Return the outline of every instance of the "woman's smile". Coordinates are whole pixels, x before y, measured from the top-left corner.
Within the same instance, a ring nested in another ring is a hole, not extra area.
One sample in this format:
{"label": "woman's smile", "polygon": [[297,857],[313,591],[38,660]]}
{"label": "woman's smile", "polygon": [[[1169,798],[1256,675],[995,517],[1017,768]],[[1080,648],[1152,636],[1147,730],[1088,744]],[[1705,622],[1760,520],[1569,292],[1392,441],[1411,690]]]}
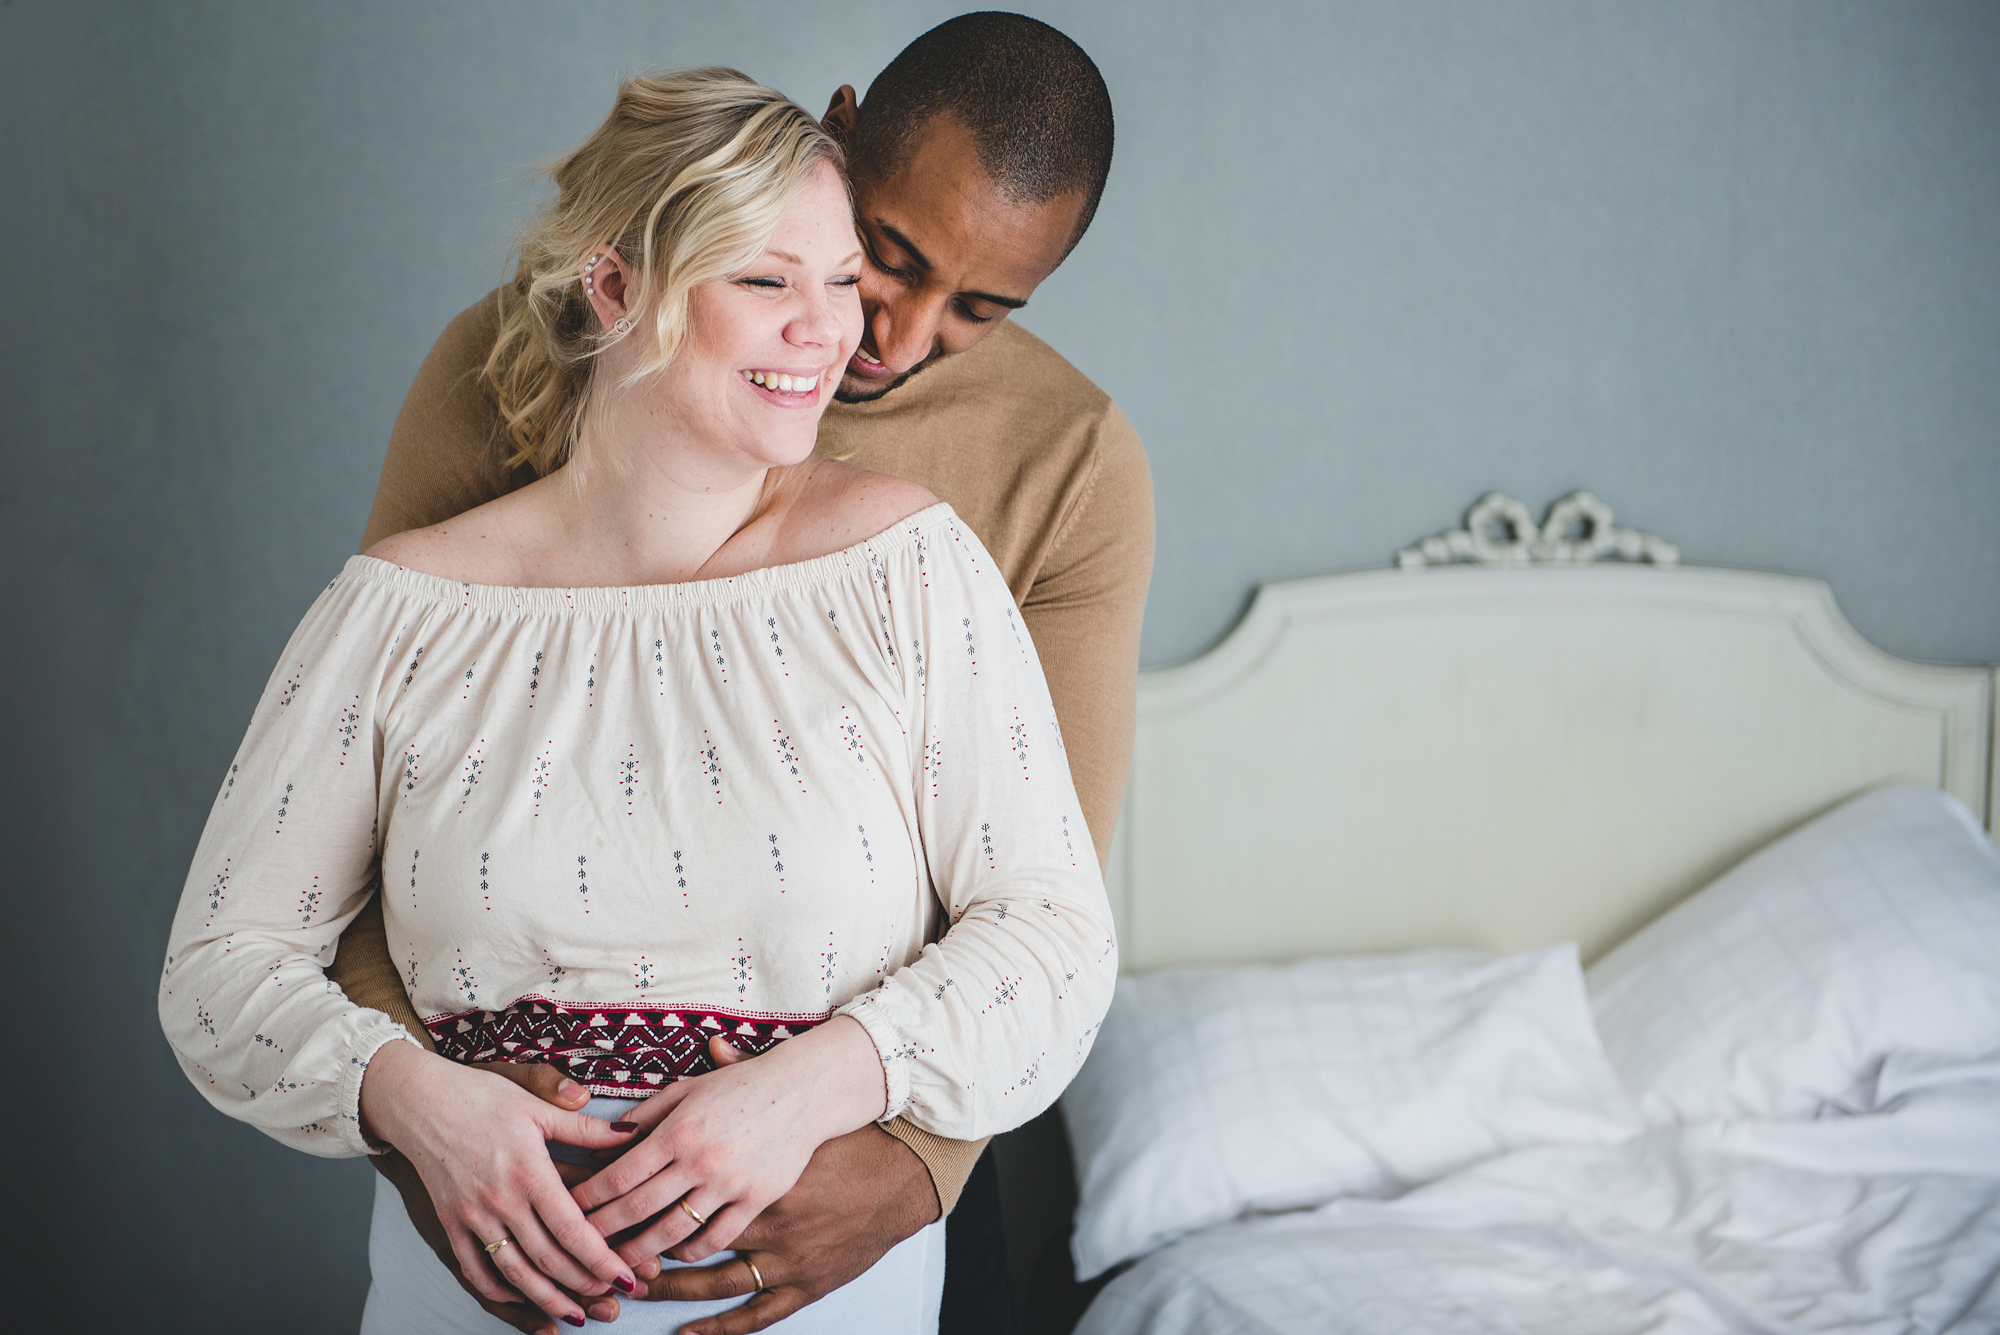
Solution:
{"label": "woman's smile", "polygon": [[822,381],[826,367],[814,369],[766,369],[744,370],[739,373],[745,383],[760,397],[777,406],[789,409],[813,408],[819,404]]}

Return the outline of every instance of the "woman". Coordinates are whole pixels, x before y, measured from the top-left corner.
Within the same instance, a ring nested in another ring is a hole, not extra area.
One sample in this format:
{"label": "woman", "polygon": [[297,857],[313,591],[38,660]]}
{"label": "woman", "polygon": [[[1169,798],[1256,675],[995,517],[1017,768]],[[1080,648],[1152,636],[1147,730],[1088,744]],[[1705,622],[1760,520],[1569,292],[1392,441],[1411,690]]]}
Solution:
{"label": "woman", "polygon": [[[465,1272],[495,1301],[527,1300],[574,1326],[586,1319],[570,1295],[628,1291],[677,1243],[690,1261],[713,1255],[791,1184],[823,1141],[898,1113],[941,1135],[975,1139],[1019,1124],[1048,1106],[1087,1051],[1116,972],[1108,911],[1041,673],[1007,590],[974,535],[921,488],[811,456],[817,419],[860,335],[854,232],[835,144],[796,105],[728,70],[629,80],[604,126],[554,169],[558,198],[525,235],[513,299],[487,371],[537,482],[436,528],[398,535],[348,563],[293,636],[213,808],[176,919],[160,996],[162,1022],[188,1074],[217,1107],[311,1153],[350,1156],[394,1145],[419,1167]],[[368,1329],[498,1330],[443,1274],[379,1183]],[[934,1323],[942,1244],[936,1224],[787,1326],[918,1330]],[[443,1057],[425,1052],[385,1015],[353,1005],[320,972],[379,869],[389,941]],[[568,1115],[461,1061],[555,1061],[599,1098]],[[549,1160],[548,1139],[620,1158],[569,1192]],[[623,1323],[670,1330],[697,1313],[680,1304],[640,1304]],[[714,1035],[761,1056],[711,1071],[703,1052]]]}

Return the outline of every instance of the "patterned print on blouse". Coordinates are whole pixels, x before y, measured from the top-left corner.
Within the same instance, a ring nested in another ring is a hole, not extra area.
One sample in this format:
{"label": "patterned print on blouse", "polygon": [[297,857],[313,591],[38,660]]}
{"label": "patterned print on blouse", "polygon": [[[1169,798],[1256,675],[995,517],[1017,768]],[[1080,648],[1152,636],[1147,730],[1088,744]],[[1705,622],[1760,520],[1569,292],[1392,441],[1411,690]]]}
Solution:
{"label": "patterned print on blouse", "polygon": [[773,726],[775,730],[773,741],[780,768],[789,773],[797,783],[801,795],[805,795],[808,789],[800,772],[797,753],[791,738],[783,730],[778,720],[773,719]]}
{"label": "patterned print on blouse", "polygon": [[769,637],[783,676],[788,680],[790,676],[789,667],[786,661],[785,653],[777,628],[776,618],[766,618],[766,625],[769,630]]}
{"label": "patterned print on blouse", "polygon": [[840,735],[850,757],[865,767],[867,763],[867,754],[864,740],[849,708],[843,704],[841,710]]}
{"label": "patterned print on blouse", "polygon": [[354,737],[362,724],[362,697],[355,695],[349,701],[340,706],[340,717],[335,721],[340,733],[340,765],[345,768],[348,761],[348,751],[354,747]]}
{"label": "patterned print on blouse", "polygon": [[530,768],[529,784],[531,789],[532,815],[538,818],[542,813],[542,801],[553,777],[552,754],[555,742],[551,738]]}
{"label": "patterned print on blouse", "polygon": [[477,990],[477,979],[474,971],[465,959],[463,949],[458,949],[455,953],[457,962],[451,973],[454,985],[460,992],[468,1005],[474,1006],[478,1005]]}
{"label": "patterned print on blouse", "polygon": [[458,810],[463,815],[470,797],[483,776],[485,740],[482,736],[471,752],[467,754],[461,770],[460,781],[462,785],[461,801]]}
{"label": "patterned print on blouse", "polygon": [[213,925],[215,916],[227,899],[231,872],[232,859],[225,858],[222,869],[214,875],[209,887],[209,913],[204,925]]}
{"label": "patterned print on blouse", "polygon": [[443,1056],[462,1062],[549,1062],[597,1096],[643,1096],[649,1089],[715,1069],[707,1047],[710,1037],[726,1036],[731,1045],[751,1056],[767,1052],[778,1043],[823,1023],[832,1011],[811,1014],[736,1012],[709,1007],[629,1005],[563,1002],[532,995],[494,1012],[434,1017],[424,1022]]}
{"label": "patterned print on blouse", "polygon": [[707,729],[703,728],[703,745],[700,755],[702,775],[709,785],[718,806],[722,804],[723,795],[722,786],[722,769],[719,763],[719,753]]}

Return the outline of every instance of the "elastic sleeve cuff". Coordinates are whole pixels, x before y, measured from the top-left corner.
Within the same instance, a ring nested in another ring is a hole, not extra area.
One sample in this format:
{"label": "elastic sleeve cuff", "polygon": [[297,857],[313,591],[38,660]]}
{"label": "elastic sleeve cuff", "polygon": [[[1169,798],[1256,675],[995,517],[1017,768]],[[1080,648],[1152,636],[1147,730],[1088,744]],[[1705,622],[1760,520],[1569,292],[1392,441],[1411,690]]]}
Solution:
{"label": "elastic sleeve cuff", "polygon": [[348,1042],[337,1088],[338,1131],[347,1150],[354,1156],[375,1156],[386,1152],[393,1147],[368,1140],[362,1133],[359,1112],[359,1096],[366,1069],[376,1052],[388,1042],[403,1041],[423,1048],[402,1025],[377,1012],[376,1022],[369,1024]]}
{"label": "elastic sleeve cuff", "polygon": [[887,1102],[880,1123],[903,1115],[911,1099],[910,1070],[914,1049],[898,1032],[876,1003],[879,988],[840,1007],[835,1013],[849,1016],[861,1024],[875,1046],[884,1070],[887,1088]]}
{"label": "elastic sleeve cuff", "polygon": [[930,1176],[939,1202],[941,1218],[949,1214],[955,1206],[978,1159],[989,1140],[961,1141],[947,1139],[923,1130],[904,1118],[899,1117],[879,1124],[882,1130],[905,1144],[923,1163]]}

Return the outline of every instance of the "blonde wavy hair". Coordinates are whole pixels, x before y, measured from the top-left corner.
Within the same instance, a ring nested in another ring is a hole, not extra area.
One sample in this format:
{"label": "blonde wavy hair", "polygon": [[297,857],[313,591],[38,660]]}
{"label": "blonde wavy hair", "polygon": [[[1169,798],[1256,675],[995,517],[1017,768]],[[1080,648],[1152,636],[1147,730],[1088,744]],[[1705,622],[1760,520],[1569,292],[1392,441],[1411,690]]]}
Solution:
{"label": "blonde wavy hair", "polygon": [[581,279],[584,262],[609,243],[638,277],[624,299],[640,324],[624,337],[649,337],[652,346],[628,379],[634,382],[668,365],[687,333],[691,292],[697,285],[741,272],[762,252],[790,200],[823,163],[844,171],[842,149],[808,113],[781,94],[730,68],[706,67],[649,74],[624,80],[608,118],[579,147],[546,169],[557,195],[521,232],[515,276],[498,291],[499,331],[482,373],[495,391],[510,445],[509,468],[527,464],[543,476],[563,466],[575,452],[590,401],[597,353],[621,336],[604,329],[586,298]]}

